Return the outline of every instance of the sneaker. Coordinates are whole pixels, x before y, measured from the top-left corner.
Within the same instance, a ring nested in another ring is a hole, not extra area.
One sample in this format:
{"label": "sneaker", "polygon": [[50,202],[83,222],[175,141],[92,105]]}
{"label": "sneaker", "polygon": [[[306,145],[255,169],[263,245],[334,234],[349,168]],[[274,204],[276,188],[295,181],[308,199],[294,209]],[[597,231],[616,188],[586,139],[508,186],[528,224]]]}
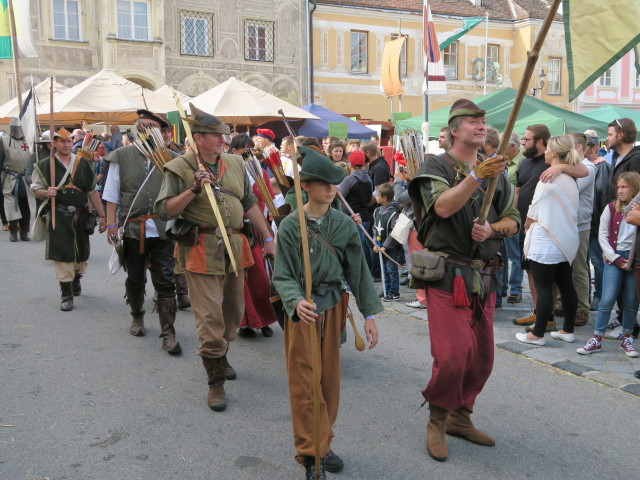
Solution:
{"label": "sneaker", "polygon": [[605,338],[609,339],[618,340],[622,340],[624,336],[623,334],[623,330],[621,326],[616,326],[618,327],[613,328],[613,330],[607,331],[605,334]]}
{"label": "sneaker", "polygon": [[594,337],[589,340],[585,346],[577,349],[577,353],[584,355],[600,352],[602,351],[602,347],[601,342],[596,338]]}
{"label": "sneaker", "polygon": [[394,302],[399,300],[400,299],[400,295],[397,293],[393,293],[395,294],[388,293],[387,295],[382,297],[382,301],[385,302]]}
{"label": "sneaker", "polygon": [[520,303],[522,300],[522,295],[516,294],[510,294],[506,301],[511,304]]}
{"label": "sneaker", "polygon": [[[551,332],[556,330],[556,322],[554,321],[548,321],[547,324],[545,331],[546,332]],[[532,328],[530,327],[526,327],[525,330],[527,333],[532,331]]]}
{"label": "sneaker", "polygon": [[555,332],[556,331],[549,333],[552,338],[564,341],[568,343],[572,343],[575,342],[575,335],[572,333],[567,333]]}
{"label": "sneaker", "polygon": [[422,304],[417,300],[413,300],[415,301],[405,303],[406,306],[417,309],[426,309],[426,306]]}
{"label": "sneaker", "polygon": [[628,336],[623,338],[620,348],[625,351],[626,356],[636,358],[640,355],[639,354],[635,349],[633,346],[633,338],[630,336]]}
{"label": "sneaker", "polygon": [[514,319],[513,322],[514,325],[523,326],[529,326],[534,324],[536,320],[536,315],[537,314],[533,313],[532,314],[522,317]]}
{"label": "sneaker", "polygon": [[607,326],[608,327],[606,328],[611,330],[616,328],[621,327],[620,323],[619,323],[616,321],[610,321]]}

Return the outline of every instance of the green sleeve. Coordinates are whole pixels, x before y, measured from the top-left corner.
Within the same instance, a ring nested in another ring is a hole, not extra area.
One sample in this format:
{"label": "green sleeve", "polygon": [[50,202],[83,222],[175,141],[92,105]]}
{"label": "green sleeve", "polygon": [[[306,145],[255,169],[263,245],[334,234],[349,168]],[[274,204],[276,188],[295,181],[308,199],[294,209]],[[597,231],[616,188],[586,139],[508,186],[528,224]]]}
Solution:
{"label": "green sleeve", "polygon": [[365,260],[359,236],[354,222],[347,216],[348,220],[342,229],[347,237],[346,245],[344,254],[345,262],[343,273],[346,281],[355,297],[358,308],[364,317],[374,315],[383,311],[384,309],[376,290],[368,267]]}
{"label": "green sleeve", "polygon": [[162,219],[166,220],[177,217],[172,217],[167,214],[166,205],[167,200],[178,195],[186,189],[181,178],[170,170],[166,169],[165,170],[163,181],[159,194],[154,205],[154,212],[159,215]]}
{"label": "green sleeve", "polygon": [[299,321],[296,311],[296,306],[300,301],[305,299],[301,281],[302,277],[302,270],[300,248],[299,230],[294,218],[290,215],[283,220],[278,230],[276,247],[275,268],[272,281],[281,298],[285,310],[288,316],[294,322]]}

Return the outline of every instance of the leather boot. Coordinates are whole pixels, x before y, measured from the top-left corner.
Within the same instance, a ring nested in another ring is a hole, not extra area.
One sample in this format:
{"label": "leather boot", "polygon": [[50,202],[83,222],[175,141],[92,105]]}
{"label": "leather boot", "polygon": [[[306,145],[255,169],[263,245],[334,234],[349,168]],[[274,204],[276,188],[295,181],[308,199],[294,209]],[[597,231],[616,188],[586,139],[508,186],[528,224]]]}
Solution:
{"label": "leather boot", "polygon": [[181,347],[176,339],[174,326],[176,314],[176,302],[175,298],[159,298],[156,304],[156,309],[158,312],[161,329],[160,337],[163,338],[163,343],[162,348],[170,354],[177,354],[181,353]]}
{"label": "leather boot", "polygon": [[208,378],[209,391],[208,392],[208,406],[214,411],[224,411],[226,407],[226,402],[224,386],[225,381],[224,374],[224,366],[221,358],[207,358],[203,357],[203,362]]}
{"label": "leather boot", "polygon": [[186,278],[186,274],[175,274],[176,293],[177,299],[177,309],[183,310],[191,306],[190,299],[188,293],[188,288]]}
{"label": "leather boot", "polygon": [[450,412],[448,419],[446,432],[447,434],[460,437],[477,444],[485,446],[495,446],[495,440],[485,433],[476,429],[470,418],[472,411],[464,407],[458,409]]}
{"label": "leather boot", "polygon": [[144,336],[146,332],[144,326],[144,316],[145,312],[144,307],[144,299],[145,293],[144,290],[136,292],[127,291],[125,296],[127,303],[130,307],[132,318],[130,329],[130,334],[134,336]]}
{"label": "leather boot", "polygon": [[61,302],[60,309],[63,311],[71,311],[73,308],[73,297],[72,282],[60,282],[61,296]]}
{"label": "leather boot", "polygon": [[29,241],[31,240],[29,236],[29,232],[27,231],[21,231],[20,234],[20,240],[23,241]]}
{"label": "leather boot", "polygon": [[73,282],[72,287],[73,285],[73,295],[76,296],[80,296],[81,294],[81,285],[80,280],[83,276],[80,274],[76,273]]}
{"label": "leather boot", "polygon": [[226,380],[235,380],[237,375],[235,369],[229,364],[226,353],[222,358],[224,371],[224,376]]}
{"label": "leather boot", "polygon": [[19,226],[19,221],[15,220],[9,222],[10,240],[12,242],[17,242],[18,240]]}
{"label": "leather boot", "polygon": [[433,406],[429,406],[430,415],[427,427],[427,440],[426,442],[428,454],[435,460],[440,461],[445,461],[448,456],[448,447],[445,434],[447,423],[447,419],[449,415],[449,411]]}

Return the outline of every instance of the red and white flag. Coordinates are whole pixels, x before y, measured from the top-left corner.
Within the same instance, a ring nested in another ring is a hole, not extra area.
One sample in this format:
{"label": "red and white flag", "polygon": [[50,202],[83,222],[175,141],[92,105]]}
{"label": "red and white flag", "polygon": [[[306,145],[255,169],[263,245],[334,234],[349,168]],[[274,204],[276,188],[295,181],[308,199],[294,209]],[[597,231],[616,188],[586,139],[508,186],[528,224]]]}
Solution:
{"label": "red and white flag", "polygon": [[423,7],[423,43],[425,76],[422,89],[423,94],[433,95],[438,94],[446,94],[447,92],[444,69],[442,58],[430,8],[428,0],[424,0]]}

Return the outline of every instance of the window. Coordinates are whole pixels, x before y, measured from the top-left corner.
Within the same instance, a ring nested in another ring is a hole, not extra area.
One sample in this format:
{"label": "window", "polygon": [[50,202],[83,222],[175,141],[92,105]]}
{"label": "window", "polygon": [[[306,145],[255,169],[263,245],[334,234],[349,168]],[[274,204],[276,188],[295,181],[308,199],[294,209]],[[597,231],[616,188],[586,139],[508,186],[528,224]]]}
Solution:
{"label": "window", "polygon": [[611,69],[608,69],[608,70],[604,72],[602,76],[600,76],[599,82],[599,86],[605,86],[609,87],[612,86],[612,73]]}
{"label": "window", "polygon": [[117,0],[117,36],[122,39],[137,40],[149,40],[149,2],[143,1]]}
{"label": "window", "polygon": [[486,72],[486,79],[488,83],[496,83],[499,71],[499,45],[487,45]]}
{"label": "window", "polygon": [[[408,36],[402,35],[405,39],[402,48],[400,56],[400,73],[402,77],[407,77],[407,52]],[[399,34],[392,34],[392,40],[399,39]]]}
{"label": "window", "polygon": [[453,42],[442,51],[444,71],[446,80],[454,80],[458,79],[457,64],[458,66],[458,42]]}
{"label": "window", "polygon": [[80,6],[78,0],[53,0],[53,38],[62,40],[77,41],[81,41],[80,30]]}
{"label": "window", "polygon": [[274,22],[257,20],[245,20],[245,60],[250,60],[268,62],[274,62]]}
{"label": "window", "polygon": [[562,58],[549,58],[548,63],[547,88],[547,94],[552,95],[561,95],[561,66]]}
{"label": "window", "polygon": [[360,31],[351,31],[350,56],[350,71],[354,73],[368,73],[368,60],[367,56],[368,52],[368,33]]}
{"label": "window", "polygon": [[208,57],[213,56],[213,14],[188,11],[180,11],[181,23],[181,55],[203,56]]}
{"label": "window", "polygon": [[640,73],[636,72],[635,77],[635,88],[640,88]]}

